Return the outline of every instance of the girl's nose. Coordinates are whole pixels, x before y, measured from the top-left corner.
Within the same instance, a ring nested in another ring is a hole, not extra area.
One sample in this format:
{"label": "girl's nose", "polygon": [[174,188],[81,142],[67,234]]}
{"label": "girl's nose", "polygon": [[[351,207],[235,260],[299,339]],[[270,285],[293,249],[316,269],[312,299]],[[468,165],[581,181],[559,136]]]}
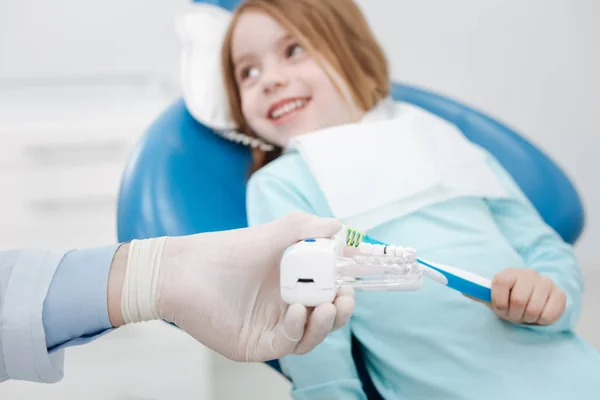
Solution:
{"label": "girl's nose", "polygon": [[265,94],[271,94],[284,87],[288,84],[288,78],[284,74],[279,71],[269,71],[265,77],[264,82],[263,90]]}

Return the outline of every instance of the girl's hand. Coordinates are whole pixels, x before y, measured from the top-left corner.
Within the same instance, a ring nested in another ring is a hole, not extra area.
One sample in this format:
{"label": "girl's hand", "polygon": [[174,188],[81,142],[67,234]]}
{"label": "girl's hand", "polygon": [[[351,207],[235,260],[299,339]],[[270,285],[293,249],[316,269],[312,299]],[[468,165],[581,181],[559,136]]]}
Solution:
{"label": "girl's hand", "polygon": [[532,269],[526,269],[508,268],[495,276],[492,282],[491,292],[492,304],[486,303],[500,318],[518,324],[526,324],[549,325],[557,321],[565,311],[566,303],[566,293],[554,283],[551,279],[540,274]]}
{"label": "girl's hand", "polygon": [[492,300],[491,307],[501,318],[514,323],[549,325],[557,321],[564,312],[566,305],[566,293],[554,283],[551,279],[540,274],[532,269],[524,269],[508,268],[495,276],[492,282]]}

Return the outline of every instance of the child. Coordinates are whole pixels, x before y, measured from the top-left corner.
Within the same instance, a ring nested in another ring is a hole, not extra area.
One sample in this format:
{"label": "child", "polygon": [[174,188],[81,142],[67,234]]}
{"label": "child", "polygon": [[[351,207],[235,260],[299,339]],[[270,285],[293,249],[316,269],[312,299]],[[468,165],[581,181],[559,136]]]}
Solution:
{"label": "child", "polygon": [[[294,399],[365,399],[351,354],[351,334],[357,338],[362,347],[369,372],[379,393],[386,399],[600,399],[600,354],[572,332],[579,314],[582,291],[580,271],[571,249],[545,224],[501,166],[484,152],[471,150],[479,165],[505,193],[504,197],[466,195],[435,199],[399,213],[379,214],[377,221],[371,220],[369,235],[384,242],[413,247],[423,258],[457,266],[493,279],[491,304],[488,308],[450,289],[425,281],[422,289],[415,292],[357,292],[357,308],[346,328],[333,333],[310,354],[289,356],[281,360],[282,367],[293,382]],[[386,58],[353,0],[247,0],[236,9],[224,42],[222,60],[231,113],[241,132],[273,145],[276,150],[268,152],[255,148],[253,173],[248,185],[248,216],[250,225],[261,224],[297,209],[324,216],[335,216],[331,206],[332,191],[323,187],[323,176],[310,169],[300,153],[287,145],[311,132],[388,120],[418,131],[417,140],[438,131],[451,138],[456,129],[426,112],[389,100],[390,83]],[[342,143],[329,149],[333,165],[347,147]],[[456,168],[466,177],[478,174],[458,163]],[[451,145],[464,146],[459,139],[448,139]],[[362,165],[373,178],[379,172]],[[442,145],[435,150],[444,158]],[[399,160],[403,157],[402,148],[397,148]]]}

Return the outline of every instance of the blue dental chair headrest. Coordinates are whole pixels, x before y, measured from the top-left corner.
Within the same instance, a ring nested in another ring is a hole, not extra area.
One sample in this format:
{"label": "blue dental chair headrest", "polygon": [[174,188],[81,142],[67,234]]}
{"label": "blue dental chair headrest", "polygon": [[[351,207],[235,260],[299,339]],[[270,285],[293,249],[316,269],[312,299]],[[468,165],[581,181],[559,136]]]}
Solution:
{"label": "blue dental chair headrest", "polygon": [[[192,31],[186,33],[183,63],[183,79],[184,99],[175,102],[158,117],[143,136],[132,153],[123,175],[118,202],[118,241],[123,242],[137,239],[169,235],[174,236],[246,227],[245,190],[251,162],[250,150],[243,146],[224,139],[214,132],[226,125],[227,117],[219,107],[223,93],[213,92],[215,83],[203,81],[204,86],[197,84],[202,75],[211,77],[210,72],[217,73],[218,67],[215,60],[205,56],[208,47],[204,40],[204,31],[194,31],[195,27],[214,26],[216,20],[228,18],[222,10],[232,10],[240,0],[208,0],[196,2],[219,6],[214,13],[202,20],[189,19],[185,22]],[[584,215],[582,203],[573,185],[560,168],[539,149],[511,129],[481,113],[455,101],[427,91],[403,84],[394,83],[391,97],[420,107],[456,125],[467,138],[490,151],[509,172],[545,220],[566,242],[574,244],[584,228]],[[358,371],[369,399],[380,398],[369,377],[361,358],[360,348],[355,344],[353,350]],[[279,371],[278,361],[267,363]],[[200,45],[188,45],[198,38]],[[223,26],[215,26],[222,34]]]}

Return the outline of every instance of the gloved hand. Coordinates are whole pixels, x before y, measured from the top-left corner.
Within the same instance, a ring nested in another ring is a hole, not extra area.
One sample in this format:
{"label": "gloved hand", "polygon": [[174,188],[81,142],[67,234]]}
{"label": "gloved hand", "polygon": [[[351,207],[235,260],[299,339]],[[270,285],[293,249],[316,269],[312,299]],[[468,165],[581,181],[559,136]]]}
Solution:
{"label": "gloved hand", "polygon": [[342,228],[338,220],[321,218],[302,213],[293,213],[268,224],[237,230],[131,242],[129,260],[121,297],[121,310],[126,323],[160,318],[174,323],[206,346],[230,359],[238,361],[263,361],[280,358],[285,355],[307,353],[324,340],[328,333],[343,326],[348,320],[354,308],[354,291],[350,288],[342,288],[333,303],[319,305],[315,309],[296,304],[290,306],[282,301],[280,294],[279,264],[283,251],[295,242],[311,237],[331,237]]}

